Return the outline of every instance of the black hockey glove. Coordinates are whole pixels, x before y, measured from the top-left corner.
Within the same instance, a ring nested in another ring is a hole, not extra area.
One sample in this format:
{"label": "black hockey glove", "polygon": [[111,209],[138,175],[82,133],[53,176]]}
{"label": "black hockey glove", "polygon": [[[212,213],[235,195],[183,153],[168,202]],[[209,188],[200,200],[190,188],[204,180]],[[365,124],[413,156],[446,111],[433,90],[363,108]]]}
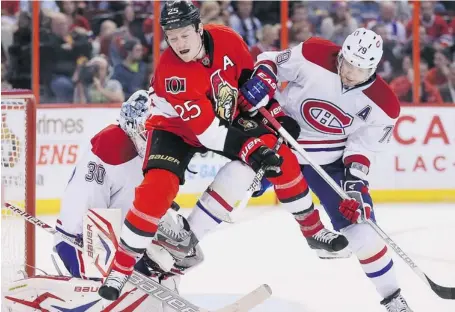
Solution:
{"label": "black hockey glove", "polygon": [[271,178],[280,176],[282,172],[280,167],[283,162],[282,157],[264,144],[262,140],[258,138],[251,138],[245,142],[241,149],[239,155],[242,160],[250,165],[253,170],[257,172],[261,167],[265,169],[265,177],[271,177]]}

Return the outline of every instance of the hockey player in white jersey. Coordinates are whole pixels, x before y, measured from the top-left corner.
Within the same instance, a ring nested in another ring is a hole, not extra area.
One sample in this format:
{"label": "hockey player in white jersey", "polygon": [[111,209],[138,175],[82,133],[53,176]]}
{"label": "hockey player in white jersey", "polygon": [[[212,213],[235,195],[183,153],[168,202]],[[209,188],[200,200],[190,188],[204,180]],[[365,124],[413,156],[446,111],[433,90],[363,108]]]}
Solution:
{"label": "hockey player in white jersey", "polygon": [[[343,201],[298,153],[297,154],[304,176],[313,192],[317,195],[328,214],[334,227],[348,238],[350,247],[357,256],[366,275],[375,286],[380,296],[384,298],[381,302],[389,312],[407,312],[411,311],[400,292],[391,255],[384,243],[369,225],[360,221],[362,216],[375,220],[372,201],[368,188],[368,171],[378,153],[386,149],[400,111],[399,101],[384,80],[376,74],[376,68],[383,54],[383,41],[379,35],[370,30],[360,28],[347,37],[342,47],[320,38],[311,38],[293,48],[280,52],[266,52],[259,55],[257,64],[267,65],[275,74],[278,82],[289,81],[282,93],[275,96],[285,112],[300,123],[301,131],[298,141],[326,171],[335,181],[339,182],[352,199]],[[245,93],[244,109],[254,112],[262,105],[261,98],[251,98],[251,94]]]}
{"label": "hockey player in white jersey", "polygon": [[[122,221],[134,198],[135,187],[139,185],[142,179],[142,165],[146,147],[145,122],[150,115],[150,101],[146,91],[137,91],[122,105],[118,124],[109,125],[98,133],[91,139],[89,148],[81,158],[74,170],[63,195],[61,212],[57,221],[57,230],[72,237],[82,239],[83,227],[83,221],[90,209],[101,209],[120,208]],[[143,258],[136,264],[136,269],[149,276],[158,276],[164,285],[177,291],[179,282],[179,275],[168,274],[175,263],[174,257],[161,247],[153,244]],[[73,277],[88,278],[94,278],[86,271],[89,264],[84,261],[85,256],[81,253],[56,236],[55,249],[68,271]],[[170,212],[163,217],[158,231],[174,229],[178,233],[183,226],[183,217]],[[185,260],[186,265],[191,262],[190,266],[197,263],[202,259],[202,254],[197,254],[198,261]],[[171,208],[178,211],[178,206],[174,201]],[[197,251],[201,253],[199,247]],[[164,259],[168,262],[163,263]]]}

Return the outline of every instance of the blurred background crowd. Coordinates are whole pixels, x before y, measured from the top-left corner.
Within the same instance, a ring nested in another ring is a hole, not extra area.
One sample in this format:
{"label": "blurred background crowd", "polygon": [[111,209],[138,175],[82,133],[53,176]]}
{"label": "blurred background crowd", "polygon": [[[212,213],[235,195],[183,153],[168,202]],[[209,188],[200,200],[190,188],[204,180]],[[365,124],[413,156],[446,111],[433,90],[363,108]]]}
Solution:
{"label": "blurred background crowd", "polygon": [[[263,51],[280,49],[279,33],[282,26],[289,28],[289,46],[296,45],[312,36],[319,36],[340,44],[349,33],[361,26],[372,29],[381,35],[384,40],[384,56],[377,72],[389,83],[401,101],[412,102],[414,71],[412,63],[412,37],[418,35],[420,39],[420,73],[421,81],[420,104],[455,103],[455,1],[435,1],[421,2],[420,27],[418,34],[412,34],[412,1],[289,1],[289,25],[280,25],[280,1],[192,1],[200,8],[204,24],[212,23],[230,26],[241,35],[250,48],[252,57],[256,58]],[[139,89],[147,89],[153,70],[153,36],[158,30],[154,29],[153,1],[59,1],[47,0],[41,2],[40,27],[40,103],[119,103]],[[31,1],[16,0],[10,1],[1,1],[2,89],[17,88],[31,89]],[[167,46],[163,39],[159,45],[162,52]]]}

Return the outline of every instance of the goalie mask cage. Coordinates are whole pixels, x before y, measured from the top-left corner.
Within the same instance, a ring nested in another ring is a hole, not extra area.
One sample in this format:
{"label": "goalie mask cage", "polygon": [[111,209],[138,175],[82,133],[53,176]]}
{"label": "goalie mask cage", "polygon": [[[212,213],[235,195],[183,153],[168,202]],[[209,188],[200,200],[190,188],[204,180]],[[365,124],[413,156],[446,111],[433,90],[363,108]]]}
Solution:
{"label": "goalie mask cage", "polygon": [[32,91],[26,90],[1,91],[1,155],[2,195],[1,246],[1,282],[2,289],[11,281],[25,277],[21,272],[26,272],[28,276],[33,275],[35,266],[35,230],[34,226],[5,208],[3,203],[8,202],[21,208],[35,216],[36,148],[36,104]]}

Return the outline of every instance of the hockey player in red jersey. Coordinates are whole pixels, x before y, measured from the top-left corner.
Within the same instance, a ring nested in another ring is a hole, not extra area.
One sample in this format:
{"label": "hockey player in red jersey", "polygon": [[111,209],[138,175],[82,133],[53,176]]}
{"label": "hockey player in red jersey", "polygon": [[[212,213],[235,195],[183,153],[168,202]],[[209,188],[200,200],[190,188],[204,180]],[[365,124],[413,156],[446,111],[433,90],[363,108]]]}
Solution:
{"label": "hockey player in red jersey", "polygon": [[[149,91],[152,102],[152,116],[147,125],[149,130],[146,156],[144,160],[144,180],[136,189],[134,202],[125,219],[120,242],[110,273],[99,291],[100,296],[109,300],[116,300],[130,275],[136,262],[142,255],[157,231],[159,221],[177,194],[180,184],[184,184],[184,173],[192,157],[196,152],[215,151],[233,160],[222,168],[214,182],[206,191],[188,219],[179,218],[175,224],[167,227],[177,229],[161,239],[176,259],[182,259],[192,252],[200,239],[223,220],[219,217],[231,211],[236,201],[243,197],[257,170],[264,168],[266,177],[273,183],[277,196],[287,210],[293,214],[309,245],[337,252],[347,246],[346,237],[325,229],[313,205],[307,184],[302,175],[296,157],[285,144],[276,153],[272,148],[278,139],[272,130],[251,119],[248,114],[241,115],[237,106],[240,88],[248,89],[253,97],[259,97],[263,94],[272,97],[277,87],[275,75],[265,66],[254,67],[247,47],[240,36],[225,26],[201,26],[199,10],[189,1],[172,1],[166,3],[161,13],[160,23],[163,28],[166,40],[170,46],[162,55]],[[293,120],[289,118],[281,121],[292,125]],[[173,247],[169,245],[169,241],[175,242]]]}
{"label": "hockey player in red jersey", "polygon": [[[383,45],[382,38],[374,32],[360,27],[345,39],[342,47],[322,38],[311,38],[291,49],[279,52],[265,52],[258,56],[258,63],[268,67],[276,73],[279,81],[290,81],[282,93],[279,101],[286,113],[297,121],[301,129],[298,141],[314,160],[338,183],[342,186],[351,199],[343,201],[336,193],[303,158],[299,158],[303,174],[313,192],[318,196],[334,227],[347,237],[350,248],[357,257],[366,275],[376,288],[378,293],[384,299],[380,302],[388,312],[412,312],[401,293],[396,277],[394,264],[386,245],[369,224],[362,222],[362,218],[370,218],[375,221],[372,199],[369,192],[368,174],[370,170],[370,166],[386,148],[400,111],[400,106],[397,98],[384,80],[375,73],[383,53]],[[256,109],[261,105],[256,105],[248,109]]]}

